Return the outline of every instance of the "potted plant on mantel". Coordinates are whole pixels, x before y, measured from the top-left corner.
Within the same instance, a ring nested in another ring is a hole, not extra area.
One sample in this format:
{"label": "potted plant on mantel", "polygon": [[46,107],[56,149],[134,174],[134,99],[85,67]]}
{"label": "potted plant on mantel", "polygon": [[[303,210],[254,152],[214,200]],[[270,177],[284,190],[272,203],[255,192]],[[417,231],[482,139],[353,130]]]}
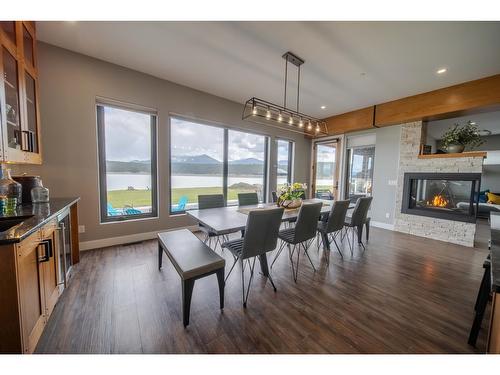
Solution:
{"label": "potted plant on mantel", "polygon": [[292,209],[300,207],[302,203],[302,198],[304,195],[307,188],[307,184],[303,183],[298,183],[296,182],[292,184],[287,184],[280,189],[278,198],[277,205],[283,207],[287,209]]}
{"label": "potted plant on mantel", "polygon": [[479,146],[484,143],[480,136],[478,132],[479,131],[478,127],[472,124],[469,120],[467,124],[461,127],[458,123],[451,128],[450,128],[443,134],[441,142],[442,142],[442,146],[447,153],[462,153],[467,146],[471,149]]}

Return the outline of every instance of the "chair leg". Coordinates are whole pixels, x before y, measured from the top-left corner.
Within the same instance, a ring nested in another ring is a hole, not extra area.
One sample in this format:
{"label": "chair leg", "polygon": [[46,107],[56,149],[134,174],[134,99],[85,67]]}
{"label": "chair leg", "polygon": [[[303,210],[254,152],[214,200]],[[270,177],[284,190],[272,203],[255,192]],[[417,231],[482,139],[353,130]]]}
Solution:
{"label": "chair leg", "polygon": [[366,250],[366,249],[363,243],[362,242],[362,231],[363,225],[356,227],[357,236],[358,240],[358,244],[363,248],[363,251]]}
{"label": "chair leg", "polygon": [[161,270],[162,264],[162,260],[163,250],[161,245],[159,242],[158,247],[158,269]]}
{"label": "chair leg", "polygon": [[343,257],[343,253],[342,253],[338,244],[335,238],[335,235],[333,238],[333,241],[337,249],[337,250],[341,256],[342,259]]}
{"label": "chair leg", "polygon": [[304,251],[305,254],[309,260],[310,263],[314,271],[316,272],[316,269],[309,255],[308,250],[310,243],[308,244],[307,242],[302,244]]}
{"label": "chair leg", "polygon": [[[249,259],[248,261],[250,272],[250,276],[247,288],[247,292],[245,294],[245,286],[244,273],[244,269],[242,266],[242,289],[243,295],[242,293],[243,299],[243,307],[246,308],[247,306],[247,302],[249,294],[250,288],[254,273],[255,260],[255,256],[252,263],[251,264]],[[244,261],[241,262],[244,263]]]}
{"label": "chair leg", "polygon": [[224,281],[228,281],[226,280],[228,279],[236,264],[239,258],[238,257],[234,257],[234,261],[233,264],[230,269],[227,275],[224,280]]}
{"label": "chair leg", "polygon": [[487,267],[485,270],[478,295],[475,307],[476,311],[473,322],[470,332],[468,340],[468,344],[475,347],[477,339],[479,333],[486,308],[488,302],[491,289],[490,269]]}
{"label": "chair leg", "polygon": [[283,249],[286,244],[286,242],[282,241],[279,249],[274,258],[272,263],[271,264],[270,268],[272,269],[273,266],[276,261],[281,253]]}
{"label": "chair leg", "polygon": [[369,219],[365,222],[366,234],[366,241],[367,243],[369,239],[370,225],[370,221]]}
{"label": "chair leg", "polygon": [[351,256],[353,255],[353,244],[351,244],[351,242],[349,238],[349,235],[347,231],[350,229],[346,228],[346,233],[345,237],[346,236],[349,247],[350,248]]}

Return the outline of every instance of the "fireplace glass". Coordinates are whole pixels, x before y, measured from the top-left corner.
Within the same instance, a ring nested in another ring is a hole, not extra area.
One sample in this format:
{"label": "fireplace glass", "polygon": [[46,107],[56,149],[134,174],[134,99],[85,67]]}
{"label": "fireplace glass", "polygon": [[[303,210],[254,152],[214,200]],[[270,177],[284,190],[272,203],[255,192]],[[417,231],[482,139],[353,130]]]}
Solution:
{"label": "fireplace glass", "polygon": [[467,173],[459,174],[423,173],[407,173],[405,175],[402,212],[410,214],[462,221],[468,221],[472,222],[475,220],[477,205],[477,198],[480,182],[480,174]]}

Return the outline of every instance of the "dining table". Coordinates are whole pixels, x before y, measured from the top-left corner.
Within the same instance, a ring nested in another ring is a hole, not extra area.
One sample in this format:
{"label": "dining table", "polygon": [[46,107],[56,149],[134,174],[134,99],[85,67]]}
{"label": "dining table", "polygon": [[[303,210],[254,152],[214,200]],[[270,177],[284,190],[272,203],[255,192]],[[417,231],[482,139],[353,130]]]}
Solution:
{"label": "dining table", "polygon": [[[228,206],[216,208],[189,210],[185,212],[198,222],[209,229],[218,236],[240,231],[244,232],[249,211],[277,207],[276,203],[260,203],[256,205],[238,206]],[[321,209],[321,215],[329,214],[334,201],[314,198],[312,199],[304,199],[302,203],[305,205],[319,202],[323,203]],[[301,207],[293,209],[285,209],[282,218],[282,222],[290,222],[297,218]],[[259,261],[262,273],[265,277],[269,275],[269,269],[266,254],[259,256]],[[352,203],[350,208],[355,207]]]}

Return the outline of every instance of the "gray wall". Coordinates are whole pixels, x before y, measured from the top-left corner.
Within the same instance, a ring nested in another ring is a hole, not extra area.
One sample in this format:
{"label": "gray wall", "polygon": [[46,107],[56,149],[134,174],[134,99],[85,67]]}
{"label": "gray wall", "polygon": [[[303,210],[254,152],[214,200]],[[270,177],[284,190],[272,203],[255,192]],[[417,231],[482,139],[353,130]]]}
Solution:
{"label": "gray wall", "polygon": [[[396,186],[390,182],[396,183],[398,175],[399,153],[399,149],[401,133],[401,126],[391,126],[368,131],[364,131],[348,134],[347,139],[347,143],[349,143],[349,138],[375,133],[375,153],[373,183],[373,199],[370,214],[373,221],[390,225],[394,224],[394,214],[396,198]],[[389,217],[385,217],[388,212]],[[345,173],[345,164],[343,168]]]}
{"label": "gray wall", "polygon": [[[40,174],[53,197],[80,196],[81,200],[79,215],[80,223],[86,227],[86,233],[81,234],[80,241],[87,241],[155,231],[193,224],[185,215],[170,217],[168,213],[169,198],[168,183],[169,112],[220,123],[237,128],[271,136],[270,189],[275,183],[276,148],[274,140],[277,135],[296,142],[294,172],[295,180],[309,183],[311,141],[298,134],[241,120],[242,105],[234,102],[135,71],[46,44],[40,42],[38,51],[40,82],[40,103],[42,132],[43,166],[14,166],[13,173],[27,172]],[[130,222],[99,224],[99,208],[95,101],[96,95],[158,109],[158,148],[159,218]]]}
{"label": "gray wall", "polygon": [[[400,146],[401,125],[387,127],[376,129],[376,141],[374,171],[373,192],[373,199],[371,216],[373,221],[389,224],[394,224],[394,213],[396,202],[396,184],[398,177],[399,155]],[[386,216],[387,212],[389,215],[388,219]],[[389,184],[392,180],[394,184]]]}

